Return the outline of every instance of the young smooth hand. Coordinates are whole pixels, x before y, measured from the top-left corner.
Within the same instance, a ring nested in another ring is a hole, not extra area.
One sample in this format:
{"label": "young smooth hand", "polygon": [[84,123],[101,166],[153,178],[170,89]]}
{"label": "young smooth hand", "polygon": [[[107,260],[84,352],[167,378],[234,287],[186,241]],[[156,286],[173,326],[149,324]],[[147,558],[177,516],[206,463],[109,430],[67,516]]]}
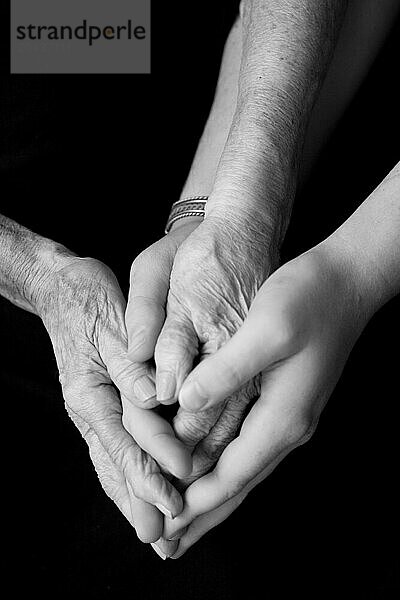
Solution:
{"label": "young smooth hand", "polygon": [[172,558],[178,558],[204,534],[231,514],[253,488],[264,479],[289,452],[311,438],[321,412],[339,378],[351,350],[371,314],[350,264],[340,258],[340,253],[330,248],[328,244],[321,245],[281,267],[263,285],[256,296],[243,326],[222,348],[199,364],[186,379],[180,391],[179,402],[185,410],[196,412],[217,407],[231,394],[258,373],[262,373],[260,397],[251,409],[240,431],[240,435],[227,446],[213,471],[194,482],[185,492],[184,509],[176,519],[165,519],[164,538],[169,539],[177,536],[181,538],[178,550]]}

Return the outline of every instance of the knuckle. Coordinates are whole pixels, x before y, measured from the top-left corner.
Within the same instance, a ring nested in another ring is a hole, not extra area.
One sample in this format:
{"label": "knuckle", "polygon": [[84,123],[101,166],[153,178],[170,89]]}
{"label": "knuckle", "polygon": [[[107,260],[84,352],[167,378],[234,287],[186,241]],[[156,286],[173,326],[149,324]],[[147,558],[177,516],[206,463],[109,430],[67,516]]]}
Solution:
{"label": "knuckle", "polygon": [[294,420],[292,420],[286,425],[285,434],[285,438],[287,446],[298,447],[310,441],[317,427],[317,419],[307,412],[299,414]]}
{"label": "knuckle", "polygon": [[183,323],[174,317],[174,321],[170,319],[163,329],[160,335],[156,345],[156,350],[162,348],[167,347],[174,343],[183,343],[186,341],[187,333],[187,329]]}
{"label": "knuckle", "polygon": [[125,474],[128,470],[129,463],[128,456],[127,445],[126,440],[122,438],[110,440],[108,444],[107,452],[112,462]]}
{"label": "knuckle", "polygon": [[88,387],[85,381],[85,378],[77,376],[73,373],[69,372],[60,374],[59,378],[61,385],[64,399],[67,405],[73,409],[75,405],[79,402],[80,403],[81,399],[86,397],[88,393]]}
{"label": "knuckle", "polygon": [[234,436],[227,436],[215,434],[213,432],[212,436],[210,435],[197,446],[195,451],[196,453],[196,459],[193,471],[197,477],[205,472],[218,461],[225,448]]}
{"label": "knuckle", "polygon": [[147,502],[151,498],[167,498],[170,494],[169,485],[167,481],[159,472],[155,472],[154,468],[149,464],[141,474],[141,476],[136,478],[136,480],[133,484],[134,493],[139,498]]}
{"label": "knuckle", "polygon": [[67,401],[65,401],[64,405],[67,413],[69,417],[78,430],[85,441],[89,444],[94,434],[93,430],[87,422],[69,405]]}
{"label": "knuckle", "polygon": [[177,436],[183,441],[190,444],[195,444],[207,436],[215,422],[215,416],[214,411],[205,411],[202,413],[190,413],[181,411],[174,421],[174,428]]}
{"label": "knuckle", "polygon": [[154,354],[156,362],[161,359],[162,360],[166,357],[170,356],[174,359],[183,352],[187,356],[194,356],[197,352],[197,343],[195,343],[194,337],[191,333],[188,325],[181,321],[176,321],[165,326],[157,341]]}
{"label": "knuckle", "polygon": [[266,338],[265,341],[269,345],[279,354],[284,354],[290,351],[293,346],[295,339],[295,331],[293,326],[289,320],[282,318],[277,319],[273,318],[267,325],[265,333]]}
{"label": "knuckle", "polygon": [[128,383],[133,385],[141,376],[146,374],[146,370],[142,367],[134,365],[135,364],[120,359],[111,362],[108,366],[108,372],[111,378],[116,384],[116,385],[120,385]]}

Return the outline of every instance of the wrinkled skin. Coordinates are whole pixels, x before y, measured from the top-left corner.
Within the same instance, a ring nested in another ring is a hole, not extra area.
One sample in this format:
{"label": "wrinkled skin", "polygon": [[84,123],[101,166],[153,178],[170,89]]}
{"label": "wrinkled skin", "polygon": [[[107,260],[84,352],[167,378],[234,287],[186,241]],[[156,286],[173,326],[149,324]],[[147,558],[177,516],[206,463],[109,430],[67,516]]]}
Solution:
{"label": "wrinkled skin", "polygon": [[165,519],[164,536],[169,539],[180,532],[180,546],[173,558],[180,557],[209,530],[227,518],[253,488],[264,479],[290,451],[309,440],[316,427],[320,414],[340,376],[352,347],[372,314],[362,291],[347,262],[340,263],[337,247],[332,251],[322,245],[279,268],[263,285],[254,301],[244,324],[224,347],[198,365],[191,373],[183,385],[179,398],[180,404],[188,410],[195,410],[195,403],[202,399],[204,408],[209,409],[221,405],[226,397],[257,373],[262,372],[260,397],[254,405],[243,423],[239,436],[226,447],[213,471],[196,480],[184,493],[184,510],[176,519]]}
{"label": "wrinkled skin", "polygon": [[[182,224],[139,255],[132,265],[129,297],[126,315],[126,324],[128,332],[128,356],[137,363],[155,360],[156,370],[157,399],[163,404],[175,403],[181,385],[195,363],[220,348],[243,323],[254,295],[278,262],[278,256],[267,228],[254,227],[252,218],[248,223],[243,219],[235,227],[233,215],[224,218],[208,218],[200,224],[194,222]],[[192,451],[193,467],[190,475],[171,480],[181,492],[192,482],[210,470],[228,444],[236,436],[250,402],[258,396],[260,382],[256,376],[239,390],[232,393],[221,406],[196,414],[179,408],[173,422],[176,435]],[[161,539],[156,543],[163,554],[168,557],[174,553],[169,541]],[[135,409],[127,404],[123,409],[127,417],[127,429],[131,432],[129,414]],[[143,406],[143,402],[133,400],[137,406]]]}
{"label": "wrinkled skin", "polygon": [[[143,252],[132,265],[130,291],[126,317],[129,342],[128,354],[133,361],[148,361],[155,355],[157,399],[166,405],[175,402],[181,385],[197,361],[215,352],[237,331],[247,314],[250,305],[257,291],[277,263],[277,255],[271,251],[270,237],[258,228],[242,222],[236,227],[233,219],[209,217],[199,225],[195,223],[181,225]],[[180,484],[181,488],[208,471],[218,458],[227,444],[235,437],[248,405],[258,394],[259,384],[255,378],[229,397],[224,404],[201,413],[193,414],[180,408],[174,420],[174,428],[177,435],[193,452],[193,472]],[[139,339],[139,345],[133,343]]]}
{"label": "wrinkled skin", "polygon": [[[134,527],[141,540],[151,542],[159,539],[162,529],[162,513],[153,505],[157,503],[176,515],[182,508],[181,496],[163,475],[157,462],[139,447],[123,426],[120,393],[131,401],[142,388],[136,384],[145,377],[149,388],[152,383],[152,374],[145,365],[134,365],[126,358],[127,340],[124,317],[125,302],[113,272],[98,260],[71,257],[46,281],[38,311],[51,338],[58,366],[65,404],[69,415],[88,444],[90,455],[104,490]],[[163,424],[164,437],[173,435],[170,426]],[[136,416],[140,422],[140,410]],[[170,470],[174,471],[174,466],[169,465]]]}

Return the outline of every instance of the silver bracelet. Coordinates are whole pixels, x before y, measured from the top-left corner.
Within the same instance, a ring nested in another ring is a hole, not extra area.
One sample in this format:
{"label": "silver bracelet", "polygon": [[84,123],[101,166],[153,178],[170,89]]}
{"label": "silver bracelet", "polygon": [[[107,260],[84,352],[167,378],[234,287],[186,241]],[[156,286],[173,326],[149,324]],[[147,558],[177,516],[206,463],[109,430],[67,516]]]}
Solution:
{"label": "silver bracelet", "polygon": [[205,207],[209,196],[195,196],[182,199],[175,202],[172,206],[171,211],[166,224],[165,233],[168,234],[173,224],[178,220],[187,217],[202,217],[204,220],[205,214]]}

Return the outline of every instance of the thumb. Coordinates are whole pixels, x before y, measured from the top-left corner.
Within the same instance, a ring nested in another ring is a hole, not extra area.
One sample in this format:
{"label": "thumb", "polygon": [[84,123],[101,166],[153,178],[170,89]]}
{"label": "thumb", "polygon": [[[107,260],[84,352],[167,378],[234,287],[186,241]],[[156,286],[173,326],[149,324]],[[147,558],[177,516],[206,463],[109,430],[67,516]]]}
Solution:
{"label": "thumb", "polygon": [[220,403],[239,389],[248,381],[260,372],[282,357],[284,347],[282,343],[283,335],[277,328],[275,320],[269,319],[265,313],[265,306],[259,303],[252,307],[246,320],[242,326],[232,337],[228,342],[213,355],[205,359],[192,371],[183,384],[179,396],[179,402],[184,409],[195,412],[208,409]]}
{"label": "thumb", "polygon": [[176,307],[174,311],[169,303],[168,310],[168,314],[157,342],[155,351],[157,401],[167,405],[176,402],[179,390],[183,382],[192,368],[194,359],[198,353],[198,338],[191,321],[185,313],[181,312]]}
{"label": "thumb", "polygon": [[156,342],[165,320],[165,306],[169,285],[169,279],[173,261],[173,254],[167,251],[163,252],[158,251],[156,245],[139,255],[133,264],[131,270],[129,295],[125,318],[128,337],[128,358],[133,362],[145,362],[153,357]]}

